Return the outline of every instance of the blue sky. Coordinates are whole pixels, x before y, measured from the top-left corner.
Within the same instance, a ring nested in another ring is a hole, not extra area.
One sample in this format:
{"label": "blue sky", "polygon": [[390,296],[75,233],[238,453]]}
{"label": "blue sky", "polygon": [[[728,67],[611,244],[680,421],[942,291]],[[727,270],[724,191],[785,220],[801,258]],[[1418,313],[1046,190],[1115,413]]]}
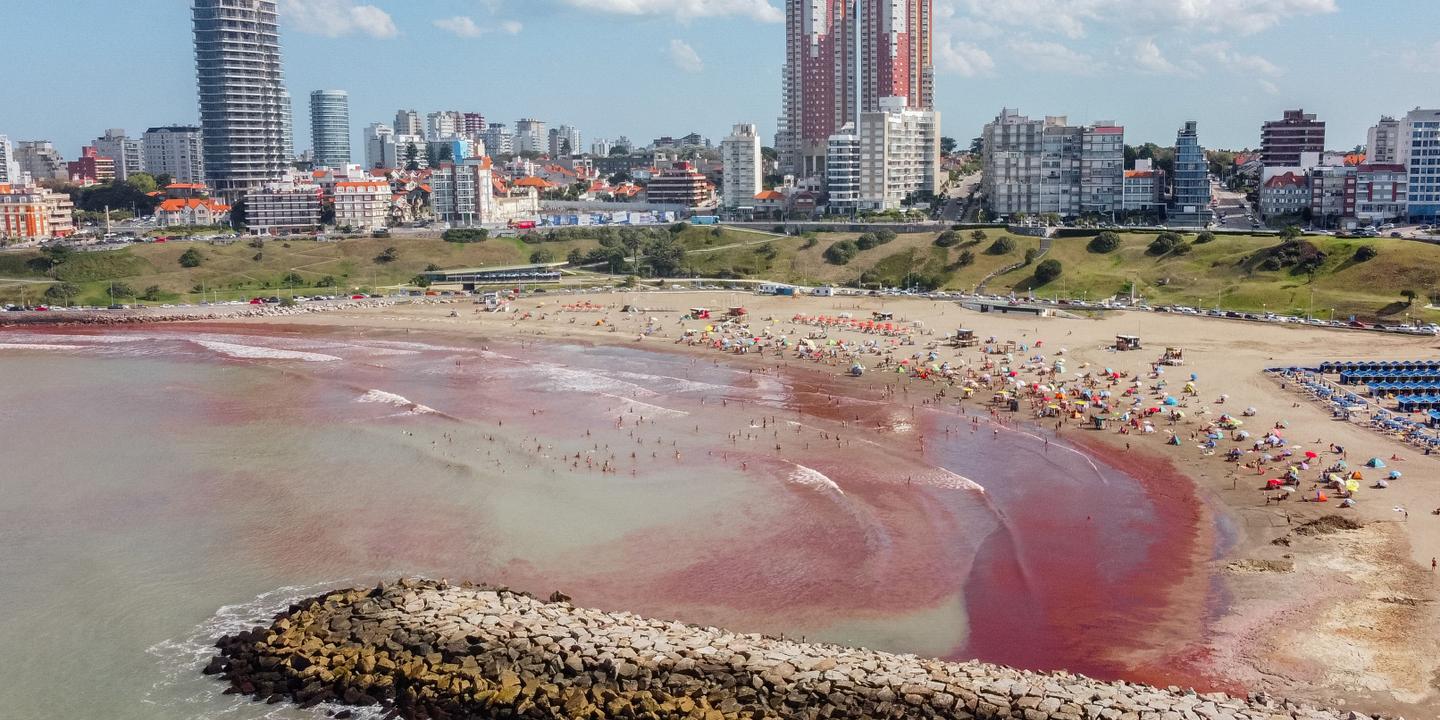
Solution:
{"label": "blue sky", "polygon": [[[1260,122],[1301,105],[1329,122],[1328,144],[1337,150],[1364,143],[1364,130],[1381,114],[1440,104],[1440,3],[1427,0],[937,0],[937,98],[945,134],[967,140],[1004,105],[1033,116],[1068,115],[1072,121],[1113,120],[1127,126],[1127,141],[1169,144],[1182,121],[1197,118],[1205,146],[1257,146]],[[718,141],[735,122],[756,122],[769,139],[779,112],[779,70],[783,49],[782,0],[281,0],[285,71],[296,106],[296,149],[309,148],[308,92],[334,87],[350,91],[353,127],[392,121],[396,108],[476,110],[496,122],[532,117],[581,128],[585,141],[624,134],[642,143],[660,135],[698,131]],[[5,0],[0,8],[11,66],[0,114],[0,131],[13,139],[51,139],[68,159],[107,127],[123,127],[138,135],[146,126],[196,122],[189,0]]]}

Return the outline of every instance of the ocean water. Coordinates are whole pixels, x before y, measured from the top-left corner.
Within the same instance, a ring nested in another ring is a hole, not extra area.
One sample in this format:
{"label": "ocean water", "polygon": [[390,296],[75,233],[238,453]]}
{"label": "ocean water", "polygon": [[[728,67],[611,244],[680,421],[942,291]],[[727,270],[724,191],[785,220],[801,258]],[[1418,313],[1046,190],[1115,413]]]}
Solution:
{"label": "ocean water", "polygon": [[309,329],[194,327],[0,333],[0,717],[211,718],[313,718],[317,713],[221,696],[222,684],[199,675],[216,636],[262,622],[293,599],[330,588],[414,575],[503,583],[542,594],[561,589],[581,604],[756,631],[943,657],[970,657],[1123,676],[1127,669],[1113,660],[1167,612],[1163,594],[1128,592],[1140,579],[1163,591],[1197,533],[1171,510],[1191,499],[1154,490],[1154,478],[1127,474],[1038,431],[973,426],[960,408],[933,409],[905,393],[889,399],[827,372],[768,370],[652,348],[484,341],[418,333],[327,333]]}

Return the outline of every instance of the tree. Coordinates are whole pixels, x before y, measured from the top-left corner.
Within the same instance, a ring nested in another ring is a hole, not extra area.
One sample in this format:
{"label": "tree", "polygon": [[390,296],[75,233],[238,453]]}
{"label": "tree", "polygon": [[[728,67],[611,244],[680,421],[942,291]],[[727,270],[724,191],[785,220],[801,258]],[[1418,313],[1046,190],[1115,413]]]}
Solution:
{"label": "tree", "polygon": [[1158,235],[1148,246],[1147,251],[1151,256],[1162,256],[1170,253],[1183,243],[1183,239],[1178,234],[1171,232],[1165,232]]}
{"label": "tree", "polygon": [[940,140],[940,151],[942,155],[950,155],[954,153],[958,145],[957,141],[951,137],[942,137]]}
{"label": "tree", "polygon": [[410,280],[410,284],[422,288],[427,288],[431,285],[431,281],[425,274],[417,274]]}
{"label": "tree", "polygon": [[1027,248],[1024,254],[1024,264],[1027,265],[1033,263],[1040,253],[1037,248]]}
{"label": "tree", "polygon": [[418,171],[420,168],[418,160],[419,156],[419,150],[415,142],[409,142],[405,149],[405,169],[408,171]]}
{"label": "tree", "polygon": [[197,249],[192,247],[186,250],[178,259],[179,264],[185,268],[195,268],[201,266],[203,258],[201,254]]}
{"label": "tree", "polygon": [[1040,262],[1036,267],[1034,275],[1036,282],[1040,285],[1044,285],[1049,283],[1059,277],[1063,271],[1063,267],[1060,261],[1052,258]]}
{"label": "tree", "polygon": [[585,253],[577,247],[572,249],[567,255],[566,260],[568,264],[574,266],[582,264],[585,259]]}
{"label": "tree", "polygon": [[674,277],[680,275],[683,268],[685,256],[685,247],[673,237],[658,237],[651,240],[645,250],[646,259],[655,277]]}
{"label": "tree", "polygon": [[124,282],[116,281],[112,281],[107,288],[110,295],[116,298],[134,298],[136,295],[134,289]]}
{"label": "tree", "polygon": [[554,255],[552,251],[545,248],[540,248],[532,252],[529,258],[529,262],[537,264],[544,264],[554,262]]}
{"label": "tree", "polygon": [[1194,244],[1207,244],[1212,242],[1216,239],[1216,235],[1212,232],[1206,231],[1199,234],[1194,241]]}
{"label": "tree", "polygon": [[987,248],[986,253],[992,255],[1001,255],[1008,254],[1015,251],[1016,247],[1014,240],[1008,236],[1002,236],[996,240]]}
{"label": "tree", "polygon": [[846,265],[857,255],[860,249],[855,241],[849,240],[842,240],[834,243],[827,248],[823,254],[824,259],[828,262],[835,265]]}
{"label": "tree", "polygon": [[243,199],[234,203],[231,208],[230,215],[230,224],[233,230],[244,231],[247,226],[248,212],[248,202]]}
{"label": "tree", "polygon": [[1301,229],[1297,226],[1293,225],[1287,225],[1280,233],[1280,237],[1284,240],[1293,240],[1300,237],[1302,233]]}
{"label": "tree", "polygon": [[976,256],[971,250],[964,250],[960,255],[957,262],[958,266],[965,267],[971,265],[975,262]]}
{"label": "tree", "polygon": [[162,289],[157,285],[151,285],[146,288],[140,299],[151,302],[159,301],[161,299]]}
{"label": "tree", "polygon": [[388,264],[398,259],[399,255],[398,250],[394,247],[388,247],[373,259],[376,264]]}
{"label": "tree", "polygon": [[148,173],[140,172],[131,174],[126,178],[126,183],[140,192],[149,194],[160,189],[157,179]]}
{"label": "tree", "polygon": [[1400,292],[1401,296],[1406,299],[1407,305],[1413,305],[1414,301],[1418,294],[1415,290],[1407,288]]}
{"label": "tree", "polygon": [[290,271],[281,277],[281,286],[289,288],[302,287],[305,285],[304,278],[294,271]]}
{"label": "tree", "polygon": [[972,139],[969,150],[970,154],[977,156],[983,154],[984,142],[983,137],[977,137]]}
{"label": "tree", "polygon": [[1114,251],[1121,246],[1121,239],[1118,234],[1108,231],[1104,231],[1095,236],[1088,244],[1087,248],[1090,252],[1100,254],[1106,254]]}
{"label": "tree", "polygon": [[73,284],[61,282],[52,285],[47,288],[44,293],[44,297],[51,302],[69,303],[80,294],[80,288]]}
{"label": "tree", "polygon": [[1365,262],[1375,258],[1378,254],[1377,250],[1372,246],[1366,245],[1358,248],[1354,255],[1354,259],[1358,262]]}

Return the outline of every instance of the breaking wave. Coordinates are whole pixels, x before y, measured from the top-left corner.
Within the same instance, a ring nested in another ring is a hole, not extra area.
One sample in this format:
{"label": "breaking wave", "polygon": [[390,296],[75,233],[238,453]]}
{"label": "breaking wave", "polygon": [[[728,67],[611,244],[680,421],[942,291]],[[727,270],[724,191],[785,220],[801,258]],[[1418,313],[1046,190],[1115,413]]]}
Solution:
{"label": "breaking wave", "polygon": [[844,491],[830,478],[817,470],[796,463],[793,470],[789,476],[788,481],[796,484],[812,488],[822,492],[833,493],[844,496]]}
{"label": "breaking wave", "polygon": [[295,360],[309,362],[332,362],[342,360],[337,356],[308,352],[284,350],[274,348],[250,346],[210,340],[194,340],[194,342],[204,348],[230,357],[242,359],[258,359]]}
{"label": "breaking wave", "polygon": [[437,411],[427,406],[412,401],[400,395],[376,389],[370,389],[358,398],[356,402],[385,404],[392,405],[406,410],[414,414],[433,414]]}

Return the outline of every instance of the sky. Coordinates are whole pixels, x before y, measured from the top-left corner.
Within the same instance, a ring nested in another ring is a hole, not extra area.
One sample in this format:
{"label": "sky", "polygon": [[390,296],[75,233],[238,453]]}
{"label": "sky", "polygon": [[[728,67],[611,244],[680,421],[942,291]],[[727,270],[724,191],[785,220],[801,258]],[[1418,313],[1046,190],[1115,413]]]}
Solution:
{"label": "sky", "polygon": [[[1127,142],[1170,145],[1184,120],[1196,119],[1203,145],[1213,148],[1257,147],[1261,122],[1300,106],[1327,121],[1330,149],[1347,149],[1365,142],[1365,130],[1381,115],[1440,105],[1440,5],[1432,0],[936,0],[936,99],[944,134],[967,142],[1005,106],[1031,116],[1066,115],[1075,124],[1109,119],[1127,127]],[[756,123],[769,143],[780,108],[784,0],[280,0],[284,69],[295,106],[297,152],[310,147],[308,94],[315,89],[344,89],[350,93],[354,160],[363,161],[359,131],[371,122],[391,123],[398,109],[480,111],[492,122],[531,117],[580,128],[586,148],[593,139],[625,136],[644,145],[657,136],[699,132],[718,142],[736,122]],[[120,127],[137,137],[146,127],[197,122],[189,0],[4,0],[0,5],[8,60],[0,132],[13,140],[52,139],[67,159],[107,128]]]}

